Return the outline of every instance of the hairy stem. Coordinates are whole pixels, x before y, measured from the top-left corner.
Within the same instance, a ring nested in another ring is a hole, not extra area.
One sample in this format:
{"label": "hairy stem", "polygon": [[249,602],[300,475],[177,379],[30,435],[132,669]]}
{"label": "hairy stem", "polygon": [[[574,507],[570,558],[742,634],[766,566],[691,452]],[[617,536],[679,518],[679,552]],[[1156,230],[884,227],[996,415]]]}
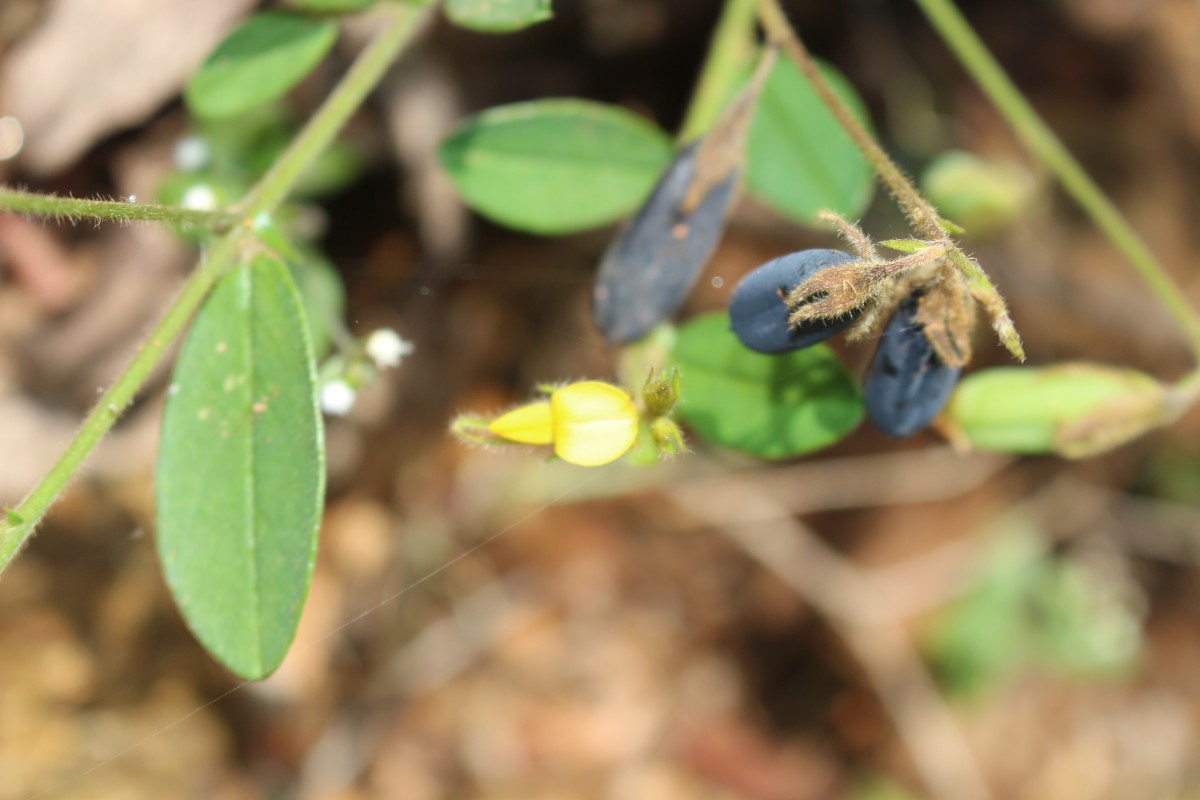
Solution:
{"label": "hairy stem", "polygon": [[233,263],[243,239],[235,232],[221,238],[201,267],[189,280],[181,293],[139,349],[130,364],[90,411],[78,432],[63,454],[41,481],[8,516],[7,520],[0,524],[0,573],[8,565],[35,529],[38,523],[99,441],[108,431],[130,403],[163,354],[200,305],[218,278]]}
{"label": "hairy stem", "polygon": [[755,37],[755,0],[727,0],[712,37],[707,55],[689,105],[679,137],[684,143],[698,138],[709,130],[733,94],[739,78],[747,70],[753,59],[756,48]]}
{"label": "hairy stem", "polygon": [[254,243],[253,220],[257,215],[273,211],[293,187],[306,168],[317,158],[383,75],[389,64],[398,56],[418,23],[428,14],[432,6],[419,9],[397,6],[392,19],[362,53],[285,153],[239,207],[242,221],[221,237],[126,368],[85,419],[79,431],[57,463],[16,508],[8,510],[0,526],[0,574],[5,569],[35,530],[36,526],[93,449],[127,407],[173,340],[185,327],[216,282],[239,261],[244,248]]}
{"label": "hairy stem", "polygon": [[920,193],[843,101],[837,96],[787,19],[778,0],[756,0],[759,19],[770,40],[782,49],[807,78],[821,100],[872,166],[879,178],[895,198],[915,232],[922,238],[946,245],[946,254],[968,279],[974,298],[984,306],[1001,341],[1013,356],[1022,361],[1026,358],[1020,338],[1008,314],[1004,300],[978,264],[968,257],[950,237],[951,226],[941,218],[936,209]]}
{"label": "hairy stem", "polygon": [[97,221],[142,221],[165,222],[196,227],[218,232],[229,228],[239,220],[240,216],[232,211],[191,209],[179,207],[120,201],[62,197],[0,187],[0,213],[8,213],[68,220],[73,222],[85,219]]}
{"label": "hairy stem", "polygon": [[950,0],[915,0],[942,38],[1027,146],[1056,177],[1067,191],[1122,253],[1168,310],[1185,333],[1195,359],[1200,362],[1200,319],[1170,276],[1143,241],[1016,88],[960,13]]}
{"label": "hairy stem", "polygon": [[821,100],[871,164],[882,182],[894,197],[920,236],[931,240],[942,238],[944,234],[937,211],[918,191],[865,127],[836,94],[791,26],[777,0],[757,0],[758,16],[769,40],[778,45],[807,78]]}
{"label": "hairy stem", "polygon": [[335,138],[347,120],[362,104],[428,14],[433,5],[419,8],[396,4],[395,17],[363,51],[347,73],[292,143],[251,191],[245,202],[248,215],[273,211],[282,201],[304,172]]}

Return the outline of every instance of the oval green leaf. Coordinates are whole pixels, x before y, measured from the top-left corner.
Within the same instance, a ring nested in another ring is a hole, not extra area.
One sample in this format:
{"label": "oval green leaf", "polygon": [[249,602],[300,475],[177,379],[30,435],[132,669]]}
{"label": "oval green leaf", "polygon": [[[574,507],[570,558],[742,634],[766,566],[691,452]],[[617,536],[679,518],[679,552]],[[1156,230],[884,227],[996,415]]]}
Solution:
{"label": "oval green leaf", "polygon": [[1043,367],[1004,367],[981,370],[966,377],[958,385],[943,414],[951,435],[978,450],[1027,454],[1056,453],[1069,457],[1082,457],[1107,450],[1172,420],[1176,412],[1170,393],[1152,377],[1135,370],[1088,363],[1074,363]]}
{"label": "oval green leaf", "polygon": [[223,277],[195,319],[180,354],[165,409],[156,478],[158,552],[169,587],[188,624],[205,648],[231,671],[246,679],[259,679],[276,669],[291,644],[311,579],[324,493],[323,434],[316,401],[314,365],[300,298],[286,269],[274,257],[263,255]]}
{"label": "oval green leaf", "polygon": [[[872,169],[855,145],[817,96],[811,84],[788,59],[780,58],[772,69],[759,100],[748,137],[747,189],[754,195],[779,212],[803,224],[819,226],[818,212],[827,208],[851,220],[860,216],[872,199],[875,184]],[[866,125],[867,117],[864,104],[846,78],[830,66],[822,64],[821,69],[837,94]]]}
{"label": "oval green leaf", "polygon": [[694,318],[680,328],[671,360],[681,370],[682,388],[679,414],[699,435],[718,445],[766,459],[782,459],[818,450],[840,440],[859,424],[863,416],[863,404],[856,385],[839,360],[824,344],[773,356],[747,351],[731,332],[727,313],[715,313]]}
{"label": "oval green leaf", "polygon": [[268,11],[251,16],[228,35],[194,74],[185,89],[184,98],[190,110],[200,118],[217,119],[237,115],[280,97],[303,79],[331,48],[337,38],[337,25],[332,21],[281,11]]}
{"label": "oval green leaf", "polygon": [[476,31],[488,33],[503,33],[518,30],[546,20],[552,17],[551,4],[550,0],[447,0],[445,11],[447,17],[457,25]]}
{"label": "oval green leaf", "polygon": [[582,100],[561,99],[530,102],[492,108],[466,120],[440,147],[440,157],[453,182],[471,207],[490,219],[513,228],[546,235],[565,234],[609,224],[631,213],[641,204],[672,157],[673,145],[668,136],[653,124],[621,108]]}

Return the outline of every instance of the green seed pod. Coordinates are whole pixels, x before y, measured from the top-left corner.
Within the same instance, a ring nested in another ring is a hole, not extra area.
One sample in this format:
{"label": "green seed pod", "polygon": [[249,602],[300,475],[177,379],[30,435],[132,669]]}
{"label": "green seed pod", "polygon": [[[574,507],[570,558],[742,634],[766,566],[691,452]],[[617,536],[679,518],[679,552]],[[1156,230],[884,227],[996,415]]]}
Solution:
{"label": "green seed pod", "polygon": [[1030,454],[1055,453],[1072,459],[1104,452],[1171,421],[1178,412],[1178,402],[1169,387],[1136,370],[1081,362],[1037,368],[1006,367],[983,370],[963,378],[943,414],[951,436],[978,450]]}

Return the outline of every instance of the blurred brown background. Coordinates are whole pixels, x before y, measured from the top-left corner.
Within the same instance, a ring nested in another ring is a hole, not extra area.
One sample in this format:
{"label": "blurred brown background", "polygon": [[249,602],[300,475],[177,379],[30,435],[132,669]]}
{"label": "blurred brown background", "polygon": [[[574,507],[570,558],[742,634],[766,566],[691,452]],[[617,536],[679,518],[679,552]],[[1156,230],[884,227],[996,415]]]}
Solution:
{"label": "blurred brown background", "polygon": [[[1200,798],[1200,592],[1197,587],[1200,415],[1088,462],[953,455],[933,432],[897,443],[865,427],[837,447],[800,462],[767,466],[695,445],[688,458],[648,470],[554,466],[533,455],[466,450],[443,433],[454,412],[496,409],[527,396],[535,382],[613,375],[617,352],[601,342],[588,320],[589,276],[612,231],[546,240],[504,231],[463,211],[436,165],[434,146],[464,113],[519,99],[574,95],[627,105],[671,130],[679,123],[720,4],[712,0],[555,0],[556,19],[515,36],[485,37],[438,25],[426,32],[346,132],[369,161],[365,177],[324,204],[315,223],[346,282],[352,331],[390,325],[416,344],[416,354],[369,391],[347,418],[329,420],[330,495],[316,575],[295,648],[278,673],[262,684],[240,685],[199,650],[174,610],[153,557],[152,469],[164,374],[112,434],[0,585],[0,798],[357,798],[879,800],[890,798]],[[1162,309],[1076,208],[1048,182],[907,1],[842,0],[788,4],[811,49],[843,70],[864,95],[885,144],[912,173],[950,147],[1017,163],[1040,188],[1021,219],[989,239],[966,241],[1008,297],[1033,364],[1079,358],[1127,363],[1169,380],[1189,369],[1186,347]],[[1200,137],[1200,5],[1193,0],[974,0],[960,4],[1017,82],[1195,299]],[[257,4],[247,0],[2,0],[0,7],[0,113],[21,123],[23,148],[11,122],[0,122],[0,179],[74,196],[152,197],[188,124],[177,92],[224,31]],[[90,401],[110,382],[195,261],[187,244],[154,226],[76,226],[0,217],[0,504],[14,503],[58,456]],[[776,254],[835,243],[745,200],[684,314],[722,307],[740,275]],[[989,586],[1007,541],[1082,576],[1079,607],[1059,630],[1043,584]],[[957,693],[933,649],[956,607],[985,664],[975,692]],[[1092,648],[1119,655],[1117,669],[1052,669],[1034,658],[1012,615],[1043,626],[1069,662]],[[372,26],[369,17],[349,22],[338,51],[291,98],[300,115],[320,101]],[[878,238],[901,234],[897,215],[881,196],[863,223]],[[1005,355],[982,334],[977,365],[1005,363]],[[860,373],[870,346],[842,349]]]}

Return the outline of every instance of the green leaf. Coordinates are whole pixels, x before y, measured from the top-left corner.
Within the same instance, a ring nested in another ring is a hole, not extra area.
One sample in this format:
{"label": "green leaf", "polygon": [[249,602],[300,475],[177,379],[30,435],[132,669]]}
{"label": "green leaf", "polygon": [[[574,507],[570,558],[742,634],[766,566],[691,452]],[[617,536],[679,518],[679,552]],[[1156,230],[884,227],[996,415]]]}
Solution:
{"label": "green leaf", "polygon": [[[874,191],[873,171],[852,141],[817,96],[810,83],[789,60],[781,58],[774,66],[761,95],[748,137],[747,189],[781,213],[807,225],[821,225],[817,217],[819,210],[828,209],[851,219],[858,217],[870,202]],[[840,98],[866,123],[865,106],[849,82],[832,67],[822,64],[820,68]]]}
{"label": "green leaf", "polygon": [[289,260],[287,265],[301,297],[314,352],[319,357],[324,356],[332,347],[335,331],[341,328],[345,307],[345,288],[340,275],[332,264],[320,253],[310,248],[302,248],[301,258],[295,261]]}
{"label": "green leaf", "polygon": [[445,11],[449,19],[459,26],[481,32],[500,33],[515,31],[548,19],[552,17],[550,0],[447,0]]}
{"label": "green leaf", "polygon": [[782,459],[814,451],[840,440],[857,426],[863,417],[863,405],[855,383],[840,362],[825,345],[817,345],[773,357],[747,351],[730,331],[728,316],[724,312],[696,317],[680,328],[671,361],[682,371],[682,399],[678,414],[701,436],[719,445],[767,459]]}
{"label": "green leaf", "polygon": [[165,409],[156,478],[159,555],[169,587],[191,629],[210,653],[236,674],[249,680],[263,677],[278,666],[291,643],[311,579],[324,493],[323,434],[316,401],[314,365],[299,297],[286,269],[272,256],[260,254],[222,279],[197,315],[181,351]]}
{"label": "green leaf", "polygon": [[580,100],[562,99],[537,101],[492,108],[468,119],[440,147],[441,161],[468,204],[483,215],[510,227],[546,235],[563,234],[606,225],[631,213],[642,203],[673,155],[673,144],[666,134],[651,123],[619,107]]}
{"label": "green leaf", "polygon": [[1017,514],[1001,518],[999,528],[970,571],[965,584],[970,590],[938,612],[929,625],[923,638],[924,649],[947,688],[954,694],[972,696],[998,687],[1019,670],[1037,666],[1071,677],[1116,677],[1133,664],[1142,643],[1137,591],[1118,574],[1105,573],[1087,561],[1052,553],[1043,530],[1024,516]]}
{"label": "green leaf", "polygon": [[206,150],[211,169],[222,173],[243,175],[252,180],[260,177],[264,160],[263,151],[269,148],[271,161],[280,154],[280,146],[276,143],[282,140],[289,142],[294,136],[298,126],[282,102],[278,101],[258,106],[236,115],[217,119],[198,119],[194,121],[195,136],[200,137]]}
{"label": "green leaf", "polygon": [[344,141],[335,141],[323,151],[301,176],[291,194],[300,198],[318,198],[336,193],[348,187],[362,175],[364,166],[364,159],[356,148]]}
{"label": "green leaf", "polygon": [[1028,520],[1015,516],[1000,520],[1001,529],[971,568],[970,591],[941,610],[933,620],[924,637],[924,648],[942,681],[951,693],[962,696],[976,696],[1000,685],[1017,670],[1029,663],[1031,643],[1037,634],[1029,613],[1029,602],[1043,583],[1050,566],[1040,530]]}
{"label": "green leaf", "polygon": [[890,239],[878,242],[879,245],[901,252],[910,253],[916,253],[926,249],[930,246],[930,242],[914,239]]}
{"label": "green leaf", "polygon": [[225,38],[191,78],[185,90],[184,98],[190,110],[199,117],[212,119],[233,116],[279,98],[307,75],[331,48],[337,38],[337,26],[333,21],[312,18],[299,14],[280,11],[268,11],[251,16]]}
{"label": "green leaf", "polygon": [[955,236],[960,236],[966,234],[966,229],[952,221],[939,217],[938,224],[945,232]]}
{"label": "green leaf", "polygon": [[319,361],[328,353],[337,335],[344,332],[345,290],[340,274],[320,250],[308,244],[293,241],[271,215],[261,213],[254,219],[254,230],[260,242],[274,253],[287,267],[301,300],[313,353]]}

